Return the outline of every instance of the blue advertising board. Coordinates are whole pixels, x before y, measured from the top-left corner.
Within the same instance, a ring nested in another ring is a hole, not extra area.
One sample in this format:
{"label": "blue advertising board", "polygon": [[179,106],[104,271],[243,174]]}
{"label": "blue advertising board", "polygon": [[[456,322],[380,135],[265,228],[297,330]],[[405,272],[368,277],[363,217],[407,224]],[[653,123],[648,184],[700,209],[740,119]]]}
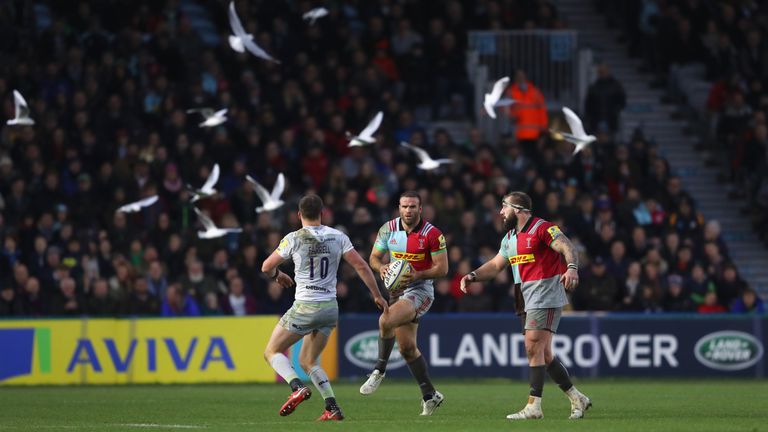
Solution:
{"label": "blue advertising board", "polygon": [[[732,377],[737,376],[765,377],[766,362],[764,352],[768,327],[768,317],[677,315],[592,314],[580,316],[563,316],[558,332],[553,339],[553,351],[574,376],[586,377],[619,376],[665,377],[706,376]],[[527,378],[528,367],[520,321],[514,315],[498,314],[427,314],[420,322],[418,346],[430,366],[430,375],[438,377],[488,377]],[[373,369],[377,357],[377,315],[345,315],[340,318],[339,333],[339,377],[362,377]],[[406,377],[411,376],[404,361],[395,348],[387,370],[387,376]]]}

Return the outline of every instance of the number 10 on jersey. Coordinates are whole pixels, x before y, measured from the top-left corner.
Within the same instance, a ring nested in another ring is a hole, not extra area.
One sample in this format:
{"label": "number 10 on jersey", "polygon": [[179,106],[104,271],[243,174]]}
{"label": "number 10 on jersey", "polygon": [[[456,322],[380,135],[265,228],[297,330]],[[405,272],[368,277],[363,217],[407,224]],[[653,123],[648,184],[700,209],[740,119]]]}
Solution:
{"label": "number 10 on jersey", "polygon": [[[328,257],[322,257],[318,260],[319,262],[319,277],[322,279],[326,277],[328,273],[329,267],[329,261]],[[314,265],[315,257],[310,257],[310,279],[315,279],[315,272]]]}

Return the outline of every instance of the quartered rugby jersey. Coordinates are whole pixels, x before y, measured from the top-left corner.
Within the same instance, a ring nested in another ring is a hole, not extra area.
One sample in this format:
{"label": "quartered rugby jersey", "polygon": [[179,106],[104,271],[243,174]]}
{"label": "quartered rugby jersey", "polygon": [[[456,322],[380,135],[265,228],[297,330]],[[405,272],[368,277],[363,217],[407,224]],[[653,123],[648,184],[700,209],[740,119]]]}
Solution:
{"label": "quartered rugby jersey", "polygon": [[525,302],[525,310],[533,309],[561,307],[568,303],[564,288],[560,282],[560,278],[566,269],[559,253],[550,248],[550,243],[563,234],[557,225],[537,217],[531,217],[519,233],[514,229],[509,231],[502,240],[499,252],[509,262],[513,271],[515,283],[520,283]]}
{"label": "quartered rugby jersey", "polygon": [[[401,222],[400,217],[387,222],[381,226],[374,246],[379,250],[389,252],[390,260],[401,259],[409,261],[418,272],[432,267],[432,256],[446,252],[446,242],[443,234],[437,227],[422,219],[419,224],[411,233],[407,233]],[[432,287],[433,281],[429,279],[419,281],[409,286],[409,289],[424,286]]]}

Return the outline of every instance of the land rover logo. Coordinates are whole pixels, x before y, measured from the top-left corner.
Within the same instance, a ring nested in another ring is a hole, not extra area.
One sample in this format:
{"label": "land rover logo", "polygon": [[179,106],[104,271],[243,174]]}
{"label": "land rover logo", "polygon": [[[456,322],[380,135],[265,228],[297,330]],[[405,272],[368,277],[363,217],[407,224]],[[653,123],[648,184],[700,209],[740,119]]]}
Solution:
{"label": "land rover logo", "polygon": [[696,358],[704,365],[713,369],[727,371],[746,369],[754,365],[763,357],[763,347],[761,342],[748,333],[735,331],[721,331],[706,335],[697,342],[694,349]]}
{"label": "land rover logo", "polygon": [[[360,333],[349,339],[345,345],[344,351],[347,359],[356,366],[366,369],[371,370],[375,367],[378,357],[378,330],[373,330]],[[401,367],[406,363],[398,351],[397,343],[396,342],[386,369],[393,369]]]}

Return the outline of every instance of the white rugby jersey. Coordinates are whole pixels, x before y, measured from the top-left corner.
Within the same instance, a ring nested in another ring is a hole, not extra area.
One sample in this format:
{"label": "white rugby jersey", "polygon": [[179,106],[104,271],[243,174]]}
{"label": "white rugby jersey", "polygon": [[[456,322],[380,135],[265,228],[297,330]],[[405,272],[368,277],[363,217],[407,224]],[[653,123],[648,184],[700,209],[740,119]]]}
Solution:
{"label": "white rugby jersey", "polygon": [[295,267],[295,280],[297,284],[295,298],[297,300],[313,302],[328,301],[336,298],[337,271],[343,254],[353,249],[351,242],[347,235],[336,229],[321,225],[319,226],[308,226],[288,234],[282,239],[276,251],[283,259],[292,259]]}

